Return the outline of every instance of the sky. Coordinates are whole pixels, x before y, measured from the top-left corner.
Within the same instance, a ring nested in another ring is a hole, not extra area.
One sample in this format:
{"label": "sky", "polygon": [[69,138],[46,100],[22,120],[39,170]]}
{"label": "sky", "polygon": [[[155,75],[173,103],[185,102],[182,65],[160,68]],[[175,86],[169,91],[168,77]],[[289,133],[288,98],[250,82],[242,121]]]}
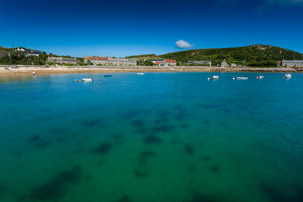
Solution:
{"label": "sky", "polygon": [[122,57],[141,54],[162,54],[184,50],[206,48],[220,48],[246,46],[254,44],[261,44],[277,46],[303,53],[303,0],[148,0],[110,0],[106,1],[98,0],[0,0],[0,46],[7,47],[23,47],[36,49],[59,55],[67,55],[80,57],[87,56],[113,56]]}

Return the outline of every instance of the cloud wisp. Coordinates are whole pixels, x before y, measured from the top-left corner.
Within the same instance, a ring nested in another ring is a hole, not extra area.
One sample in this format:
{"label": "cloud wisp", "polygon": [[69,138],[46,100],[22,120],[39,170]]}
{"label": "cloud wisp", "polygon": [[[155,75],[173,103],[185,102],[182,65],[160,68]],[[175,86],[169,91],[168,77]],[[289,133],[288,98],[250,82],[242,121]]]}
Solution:
{"label": "cloud wisp", "polygon": [[193,47],[194,45],[195,44],[191,44],[184,40],[178,40],[180,41],[176,41],[176,47],[179,49],[188,49]]}

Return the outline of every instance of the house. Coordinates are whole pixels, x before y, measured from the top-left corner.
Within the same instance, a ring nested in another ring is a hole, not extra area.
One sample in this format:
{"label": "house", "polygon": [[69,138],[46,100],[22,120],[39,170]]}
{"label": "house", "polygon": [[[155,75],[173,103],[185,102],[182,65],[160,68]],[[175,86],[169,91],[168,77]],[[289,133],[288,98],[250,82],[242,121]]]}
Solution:
{"label": "house", "polygon": [[136,66],[137,64],[137,59],[127,59],[123,58],[107,57],[92,57],[86,56],[85,58],[84,56],[84,61],[86,64],[88,60],[95,65],[103,65],[120,66]]}
{"label": "house", "polygon": [[154,66],[164,66],[165,64],[164,65],[164,60],[150,60],[153,62]]}
{"label": "house", "polygon": [[48,62],[53,62],[57,64],[77,64],[77,60],[76,58],[62,57],[48,57],[48,61],[47,59]]}
{"label": "house", "polygon": [[282,60],[282,66],[287,67],[303,67],[303,60]]}
{"label": "house", "polygon": [[233,67],[237,67],[237,64],[233,63],[231,63],[230,66]]}
{"label": "house", "polygon": [[39,56],[41,53],[41,51],[35,50],[30,50],[29,49],[25,50],[26,55],[25,53],[26,58],[27,57],[32,56]]}
{"label": "house", "polygon": [[150,60],[153,62],[154,66],[176,66],[176,60],[172,60],[166,59],[164,60]]}
{"label": "house", "polygon": [[23,48],[18,47],[16,50],[22,52],[24,52],[26,57],[33,56],[39,56],[42,52],[38,50],[34,50]]}
{"label": "house", "polygon": [[26,50],[24,49],[19,47],[18,46],[17,51],[20,51],[24,52]]}
{"label": "house", "polygon": [[188,61],[187,64],[191,64],[205,66],[211,66],[212,62],[211,64],[211,61]]}
{"label": "house", "polygon": [[164,61],[152,61],[154,64],[154,66],[164,66]]}
{"label": "house", "polygon": [[108,61],[109,65],[116,66],[128,66],[128,59],[122,58],[109,57]]}
{"label": "house", "polygon": [[26,53],[25,55],[26,57],[33,56],[39,56],[39,54],[35,53]]}
{"label": "house", "polygon": [[168,59],[164,60],[164,66],[176,66],[177,64],[176,65],[176,60],[171,60]]}
{"label": "house", "polygon": [[128,59],[128,65],[131,66],[136,66],[137,64],[138,59]]}
{"label": "house", "polygon": [[87,63],[89,61],[95,65],[106,65],[110,64],[108,62],[108,57],[93,57],[85,56],[84,58],[84,62]]}
{"label": "house", "polygon": [[221,66],[222,68],[229,67],[231,66],[226,62],[226,59],[224,59],[221,64]]}

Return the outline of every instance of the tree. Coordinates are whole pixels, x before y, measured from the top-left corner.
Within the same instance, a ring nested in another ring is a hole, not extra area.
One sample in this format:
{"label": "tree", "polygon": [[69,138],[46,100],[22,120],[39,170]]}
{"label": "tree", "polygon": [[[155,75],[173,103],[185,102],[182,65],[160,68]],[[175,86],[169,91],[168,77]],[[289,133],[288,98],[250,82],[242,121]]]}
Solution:
{"label": "tree", "polygon": [[89,60],[87,60],[86,64],[89,65],[93,65],[93,63]]}
{"label": "tree", "polygon": [[148,60],[144,62],[144,65],[147,66],[153,66],[155,64],[151,61]]}

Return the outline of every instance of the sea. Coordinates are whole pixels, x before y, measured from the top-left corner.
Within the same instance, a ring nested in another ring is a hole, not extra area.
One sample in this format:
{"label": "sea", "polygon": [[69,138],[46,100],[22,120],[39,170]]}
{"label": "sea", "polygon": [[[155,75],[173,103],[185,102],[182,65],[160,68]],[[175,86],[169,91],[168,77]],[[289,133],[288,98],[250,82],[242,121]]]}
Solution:
{"label": "sea", "polygon": [[[61,74],[0,78],[0,202],[32,202],[36,201],[57,202],[208,202],[216,201],[231,202],[247,202],[260,201],[268,202],[283,201],[292,202],[303,201],[303,74],[293,73],[291,79],[283,79],[284,73],[263,73],[265,79],[256,79],[261,73],[200,73],[184,72],[155,73],[150,72],[143,75],[132,73],[112,73],[112,77],[104,77],[104,74]],[[74,82],[85,77],[93,77],[93,82]],[[238,76],[247,76],[249,80],[232,80]],[[219,80],[207,80],[214,75],[219,75]]]}

